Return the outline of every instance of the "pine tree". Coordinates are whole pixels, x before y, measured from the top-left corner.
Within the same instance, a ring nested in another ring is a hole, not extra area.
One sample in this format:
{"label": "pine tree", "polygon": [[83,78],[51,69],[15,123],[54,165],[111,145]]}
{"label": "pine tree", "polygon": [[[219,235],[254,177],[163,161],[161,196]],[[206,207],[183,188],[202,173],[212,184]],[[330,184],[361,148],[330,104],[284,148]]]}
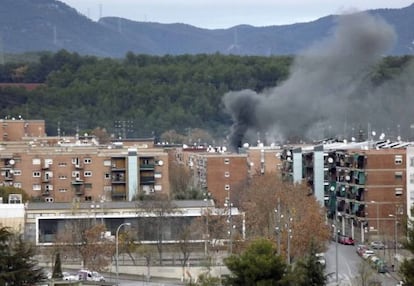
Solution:
{"label": "pine tree", "polygon": [[43,271],[38,265],[37,261],[33,259],[35,252],[34,246],[24,241],[21,235],[14,234],[10,229],[4,227],[0,229],[0,285],[20,285],[18,286],[32,285],[45,279]]}
{"label": "pine tree", "polygon": [[324,269],[325,265],[320,264],[316,255],[317,251],[316,245],[314,241],[312,241],[310,246],[308,255],[306,256],[304,260],[298,262],[296,267],[294,271],[298,280],[296,285],[301,286],[322,286],[326,284],[327,277],[324,274]]}
{"label": "pine tree", "polygon": [[262,239],[254,240],[243,253],[239,255],[233,255],[225,259],[225,263],[232,274],[224,282],[225,285],[239,286],[270,285],[279,285],[286,273],[287,267],[280,256],[277,255],[277,251],[275,245],[270,240]]}

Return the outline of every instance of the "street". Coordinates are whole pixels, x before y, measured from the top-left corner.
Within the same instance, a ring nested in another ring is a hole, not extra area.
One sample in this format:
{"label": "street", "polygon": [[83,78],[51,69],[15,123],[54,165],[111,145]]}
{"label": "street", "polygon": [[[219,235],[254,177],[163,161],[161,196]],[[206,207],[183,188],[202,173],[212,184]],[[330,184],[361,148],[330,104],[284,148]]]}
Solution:
{"label": "street", "polygon": [[[329,274],[328,285],[338,285],[347,286],[356,285],[355,283],[361,275],[362,269],[365,269],[362,265],[364,261],[356,252],[355,246],[337,244],[334,242],[330,242],[329,247],[326,253],[326,273]],[[397,281],[389,273],[381,274],[383,273],[378,273],[370,267],[365,268],[367,272],[373,271],[372,272],[371,278],[376,279],[382,283],[382,286],[391,286],[396,285]],[[338,269],[338,275],[336,275],[336,269]],[[336,259],[336,252],[338,255],[338,259]]]}

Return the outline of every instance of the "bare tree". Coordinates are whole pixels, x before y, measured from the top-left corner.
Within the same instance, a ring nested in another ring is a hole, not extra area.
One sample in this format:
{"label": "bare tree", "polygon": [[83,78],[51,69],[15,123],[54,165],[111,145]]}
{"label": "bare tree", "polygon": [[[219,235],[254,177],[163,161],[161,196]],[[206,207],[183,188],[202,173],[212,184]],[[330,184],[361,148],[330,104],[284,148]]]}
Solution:
{"label": "bare tree", "polygon": [[[244,190],[242,208],[246,213],[246,224],[249,238],[259,237],[260,236],[278,240],[281,254],[287,256],[289,251],[289,257],[300,257],[306,254],[311,238],[320,243],[318,247],[323,250],[326,241],[329,240],[329,230],[325,223],[324,211],[317,201],[315,197],[309,194],[308,187],[303,184],[293,184],[284,182],[275,174],[269,174],[262,176],[253,178],[250,185]],[[280,237],[277,238],[277,233]],[[278,234],[276,228],[279,230]]]}
{"label": "bare tree", "polygon": [[79,255],[82,261],[82,265],[92,270],[101,271],[110,265],[113,254],[114,256],[115,248],[114,242],[104,236],[106,229],[104,225],[98,224],[91,226],[87,223],[81,220],[76,220],[66,226],[65,229],[58,234],[59,240],[61,244],[60,247],[64,249],[65,253],[70,253],[75,256]]}
{"label": "bare tree", "polygon": [[192,227],[187,225],[188,226],[183,226],[181,229],[178,245],[178,247],[182,255],[181,263],[182,269],[182,274],[184,278],[185,276],[185,266],[186,266],[191,254],[193,250],[193,242],[192,244],[191,240],[193,237]]}
{"label": "bare tree", "polygon": [[167,222],[169,218],[168,215],[172,213],[177,211],[175,207],[169,197],[162,195],[154,195],[151,200],[146,200],[137,202],[137,209],[141,210],[148,215],[153,217],[151,220],[151,225],[155,231],[156,240],[156,244],[159,256],[159,264],[162,265],[163,261],[163,245],[165,233],[166,228],[171,226]]}
{"label": "bare tree", "polygon": [[371,277],[372,277],[374,273],[372,268],[367,261],[362,261],[358,269],[358,273],[357,282],[358,286],[369,286],[371,281]]}
{"label": "bare tree", "polygon": [[150,268],[152,264],[154,258],[153,258],[155,251],[154,247],[150,245],[143,245],[145,244],[138,246],[137,250],[140,255],[144,257],[146,266],[147,268],[147,272],[146,277],[148,282],[150,279]]}

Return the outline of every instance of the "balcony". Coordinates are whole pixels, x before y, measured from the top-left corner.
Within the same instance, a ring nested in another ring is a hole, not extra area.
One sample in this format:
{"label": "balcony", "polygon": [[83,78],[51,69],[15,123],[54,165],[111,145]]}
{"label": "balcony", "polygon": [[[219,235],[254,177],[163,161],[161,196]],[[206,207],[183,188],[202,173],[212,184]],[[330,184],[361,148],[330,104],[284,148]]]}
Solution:
{"label": "balcony", "polygon": [[111,196],[112,198],[119,199],[126,198],[126,193],[121,191],[112,191]]}
{"label": "balcony", "polygon": [[146,164],[140,164],[140,170],[144,170],[142,171],[149,170],[154,170],[155,168],[155,164],[148,163]]}
{"label": "balcony", "polygon": [[151,185],[155,183],[155,177],[153,176],[143,176],[145,177],[140,177],[140,181],[141,185]]}
{"label": "balcony", "polygon": [[126,183],[125,179],[125,175],[122,173],[120,174],[116,174],[112,175],[112,178],[111,183],[114,184],[124,184]]}
{"label": "balcony", "polygon": [[77,178],[71,182],[73,186],[74,185],[83,185],[84,183],[84,181],[82,179],[78,178]]}
{"label": "balcony", "polygon": [[112,164],[111,169],[111,171],[116,172],[121,172],[126,170],[125,166],[123,165]]}

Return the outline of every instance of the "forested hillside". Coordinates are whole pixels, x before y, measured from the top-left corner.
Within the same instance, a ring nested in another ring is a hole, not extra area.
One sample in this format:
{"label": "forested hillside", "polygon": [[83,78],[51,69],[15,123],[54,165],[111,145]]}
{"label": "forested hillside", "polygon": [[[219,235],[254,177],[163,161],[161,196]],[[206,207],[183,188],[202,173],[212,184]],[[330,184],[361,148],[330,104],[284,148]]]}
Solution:
{"label": "forested hillside", "polygon": [[[62,134],[73,135],[78,127],[81,132],[88,132],[97,127],[105,128],[109,133],[116,133],[115,126],[121,122],[127,122],[127,137],[159,136],[166,131],[172,130],[185,134],[195,128],[204,129],[217,139],[226,137],[232,124],[230,116],[223,111],[222,97],[227,91],[250,89],[258,92],[277,85],[289,76],[289,68],[294,58],[284,56],[264,57],[253,57],[215,54],[211,55],[155,56],[129,54],[122,60],[84,56],[62,50],[56,53],[39,54],[39,61],[26,63],[18,62],[10,62],[0,67],[0,82],[28,82],[45,83],[42,87],[30,92],[20,88],[1,88],[0,93],[0,118],[22,116],[26,119],[45,119],[48,135],[56,135],[59,126]],[[370,81],[377,84],[398,74],[411,57],[387,57],[372,71]]]}

